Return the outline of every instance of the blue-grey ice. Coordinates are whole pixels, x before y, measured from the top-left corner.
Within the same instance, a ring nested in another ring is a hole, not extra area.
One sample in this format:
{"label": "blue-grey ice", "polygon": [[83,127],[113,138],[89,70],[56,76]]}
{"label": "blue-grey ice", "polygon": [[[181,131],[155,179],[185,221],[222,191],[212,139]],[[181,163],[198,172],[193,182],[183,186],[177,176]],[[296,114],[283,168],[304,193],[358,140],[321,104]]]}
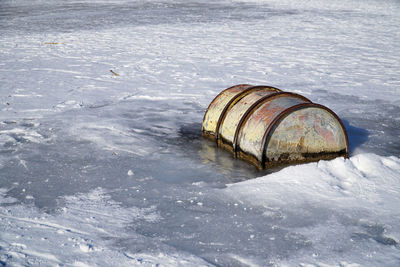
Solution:
{"label": "blue-grey ice", "polygon": [[[400,3],[396,0],[312,0],[308,1],[248,0],[176,0],[1,0],[0,5],[0,265],[15,266],[214,266],[400,266],[400,90]],[[278,170],[258,172],[254,167],[232,157],[201,137],[201,123],[208,104],[222,90],[238,83],[265,84],[300,94],[335,111],[344,122],[350,138],[350,158],[293,166]]]}

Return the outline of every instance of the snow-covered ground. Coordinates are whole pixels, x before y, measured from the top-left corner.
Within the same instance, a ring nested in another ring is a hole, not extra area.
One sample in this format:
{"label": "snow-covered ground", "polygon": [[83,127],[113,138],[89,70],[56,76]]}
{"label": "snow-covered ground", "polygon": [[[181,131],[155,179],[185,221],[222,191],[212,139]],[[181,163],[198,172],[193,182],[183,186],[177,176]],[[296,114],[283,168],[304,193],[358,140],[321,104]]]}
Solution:
{"label": "snow-covered ground", "polygon": [[[1,0],[0,5],[0,264],[14,266],[271,266],[400,266],[400,98],[400,3],[396,0],[322,0],[294,1],[286,0],[218,1],[82,0]],[[348,131],[351,149],[350,160],[338,159],[261,172],[244,162],[232,159],[230,154],[215,148],[214,144],[201,138],[201,121],[209,102],[223,89],[238,83],[265,84],[305,95],[314,102],[328,106],[341,117]]]}

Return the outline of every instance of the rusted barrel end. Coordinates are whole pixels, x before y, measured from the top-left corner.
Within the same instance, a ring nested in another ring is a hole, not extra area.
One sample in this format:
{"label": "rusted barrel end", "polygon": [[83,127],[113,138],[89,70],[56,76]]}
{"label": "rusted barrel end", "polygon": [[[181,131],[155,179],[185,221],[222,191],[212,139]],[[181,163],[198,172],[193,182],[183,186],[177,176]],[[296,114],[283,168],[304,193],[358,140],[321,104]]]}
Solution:
{"label": "rusted barrel end", "polygon": [[211,140],[216,141],[219,146],[231,152],[236,157],[248,161],[260,169],[268,168],[278,165],[317,161],[323,159],[330,159],[340,156],[348,157],[348,139],[346,131],[341,121],[333,111],[321,105],[313,103],[303,96],[288,92],[283,92],[279,89],[268,86],[237,85],[222,91],[211,103],[204,116],[202,130],[203,136]]}
{"label": "rusted barrel end", "polygon": [[246,89],[252,86],[245,84],[241,84],[239,85],[233,86],[224,90],[214,98],[207,109],[203,118],[202,131],[202,135],[207,138],[211,140],[216,140],[217,127],[220,119],[221,114],[225,113],[224,110],[228,103]]}

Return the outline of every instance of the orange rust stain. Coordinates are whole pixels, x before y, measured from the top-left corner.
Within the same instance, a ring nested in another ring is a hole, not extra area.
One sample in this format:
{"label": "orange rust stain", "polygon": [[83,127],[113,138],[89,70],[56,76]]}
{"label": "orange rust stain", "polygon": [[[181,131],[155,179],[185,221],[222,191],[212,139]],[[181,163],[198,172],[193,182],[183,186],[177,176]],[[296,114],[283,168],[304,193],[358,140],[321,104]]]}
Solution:
{"label": "orange rust stain", "polygon": [[300,121],[306,121],[308,118],[308,116],[303,114],[299,116],[298,119]]}
{"label": "orange rust stain", "polygon": [[326,129],[320,127],[321,123],[321,119],[318,117],[317,117],[314,122],[314,127],[318,134],[324,138],[327,142],[327,143],[334,144],[335,142],[334,134],[330,131]]}
{"label": "orange rust stain", "polygon": [[279,113],[285,109],[285,108],[276,105],[270,104],[265,104],[267,105],[263,105],[261,109],[259,109],[255,115],[254,120],[258,121],[263,120],[267,123],[271,122],[274,117]]}

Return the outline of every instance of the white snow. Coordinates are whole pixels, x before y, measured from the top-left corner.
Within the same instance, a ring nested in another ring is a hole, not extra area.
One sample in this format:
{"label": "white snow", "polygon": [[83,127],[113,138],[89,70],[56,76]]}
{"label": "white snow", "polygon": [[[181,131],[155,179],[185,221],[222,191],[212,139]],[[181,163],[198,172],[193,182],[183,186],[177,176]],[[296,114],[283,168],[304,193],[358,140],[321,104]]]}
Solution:
{"label": "white snow", "polygon": [[[15,266],[126,266],[130,265],[163,266],[400,266],[400,217],[400,53],[399,45],[400,6],[397,0],[312,0],[306,1],[278,0],[219,0],[215,1],[85,0],[2,0],[0,4],[0,265]],[[350,143],[350,159],[337,159],[261,172],[215,147],[213,143],[201,138],[201,121],[208,104],[222,90],[238,83],[265,84],[305,95],[314,102],[326,105],[339,115],[348,131]]]}
{"label": "white snow", "polygon": [[380,265],[393,266],[399,263],[398,246],[400,239],[400,210],[398,206],[400,202],[400,159],[396,157],[382,157],[372,154],[360,154],[347,160],[340,158],[330,161],[324,161],[298,166],[288,167],[278,172],[252,180],[228,186],[223,192],[234,199],[231,201],[243,201],[242,205],[249,205],[253,207],[259,207],[267,221],[272,218],[277,220],[274,224],[265,226],[290,230],[291,234],[295,234],[302,238],[302,242],[309,242],[310,249],[306,250],[289,260],[278,260],[277,265],[316,264],[326,264],[340,267],[340,261],[344,260],[358,266],[376,266]]}
{"label": "white snow", "polygon": [[[235,232],[237,227],[244,227],[239,210],[257,210],[257,220],[243,218],[250,230],[260,219],[265,232],[252,232],[242,244],[257,244],[259,239],[263,239],[261,250],[274,244],[278,247],[287,242],[298,247],[287,259],[272,255],[268,264],[280,266],[375,266],[383,264],[387,266],[396,266],[400,259],[398,252],[398,245],[400,238],[400,211],[397,206],[400,201],[400,159],[396,157],[383,157],[372,154],[360,154],[347,160],[340,158],[334,160],[289,167],[278,172],[251,180],[230,185],[225,189],[208,189],[208,201],[218,201],[222,198],[226,204],[232,203],[234,212],[228,232]],[[147,208],[125,207],[120,203],[113,201],[106,190],[98,188],[86,194],[58,198],[59,208],[51,213],[44,213],[32,205],[16,204],[17,200],[6,196],[6,191],[2,190],[0,202],[7,205],[0,207],[0,229],[2,233],[0,244],[3,252],[0,260],[14,265],[63,264],[79,266],[126,265],[143,264],[147,265],[158,264],[172,266],[191,266],[210,265],[201,259],[182,251],[178,251],[168,246],[159,244],[160,240],[144,236],[129,230],[142,221],[157,224],[164,220],[157,211],[157,205]],[[224,260],[237,265],[256,266],[265,265],[264,261],[252,253],[246,254],[239,251],[222,253]],[[139,244],[147,242],[158,248],[156,252],[148,245],[143,252],[135,253],[135,243]],[[198,243],[222,248],[227,245],[223,237],[216,237],[221,243]],[[189,201],[192,205],[202,207],[210,204],[197,201],[196,197]],[[134,246],[124,246],[115,249],[127,240]],[[194,219],[207,223],[201,216]],[[177,204],[182,205],[184,201],[178,200]],[[208,213],[206,209],[200,211]],[[218,264],[217,257],[214,263]]]}

